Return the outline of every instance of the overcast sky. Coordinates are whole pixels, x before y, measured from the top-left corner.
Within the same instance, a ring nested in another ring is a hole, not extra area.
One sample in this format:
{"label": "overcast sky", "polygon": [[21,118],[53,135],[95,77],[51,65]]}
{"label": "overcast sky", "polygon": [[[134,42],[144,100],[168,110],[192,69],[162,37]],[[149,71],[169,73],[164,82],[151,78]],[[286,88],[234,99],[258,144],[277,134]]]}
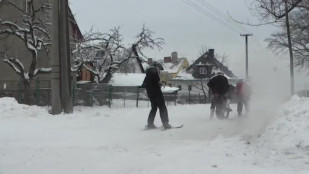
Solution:
{"label": "overcast sky", "polygon": [[[190,63],[197,59],[203,49],[215,49],[215,53],[227,56],[229,68],[239,77],[245,77],[245,37],[240,36],[240,34],[253,34],[249,39],[249,75],[253,78],[256,76],[265,77],[268,73],[277,74],[281,74],[279,78],[284,84],[289,83],[289,62],[288,55],[284,56],[277,56],[266,48],[267,43],[263,41],[278,29],[272,26],[251,27],[238,24],[232,21],[228,14],[241,21],[248,21],[257,22],[257,18],[251,15],[247,7],[246,2],[250,3],[250,0],[87,0],[69,0],[72,11],[82,32],[88,31],[91,27],[102,32],[106,32],[115,27],[119,26],[125,42],[128,44],[133,42],[136,35],[140,32],[143,25],[155,32],[155,36],[164,38],[166,44],[161,51],[155,50],[145,50],[146,55],[156,60],[163,59],[164,56],[169,56],[173,51],[177,51],[179,57],[187,57]],[[304,86],[304,79],[298,79],[297,75],[296,80],[297,86]]]}

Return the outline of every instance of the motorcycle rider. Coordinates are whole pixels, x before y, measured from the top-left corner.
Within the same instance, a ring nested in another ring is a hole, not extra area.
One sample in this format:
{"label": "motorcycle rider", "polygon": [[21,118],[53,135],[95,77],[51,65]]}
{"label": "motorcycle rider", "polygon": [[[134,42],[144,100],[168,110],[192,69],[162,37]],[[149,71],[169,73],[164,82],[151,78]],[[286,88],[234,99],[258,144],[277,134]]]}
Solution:
{"label": "motorcycle rider", "polygon": [[231,110],[229,107],[230,100],[229,89],[229,84],[227,79],[222,72],[218,71],[216,75],[211,78],[207,84],[207,85],[212,93],[213,95],[211,103],[210,112],[210,118],[213,118],[216,102],[217,102],[216,99],[215,95],[222,95],[226,100],[226,105],[230,112]]}

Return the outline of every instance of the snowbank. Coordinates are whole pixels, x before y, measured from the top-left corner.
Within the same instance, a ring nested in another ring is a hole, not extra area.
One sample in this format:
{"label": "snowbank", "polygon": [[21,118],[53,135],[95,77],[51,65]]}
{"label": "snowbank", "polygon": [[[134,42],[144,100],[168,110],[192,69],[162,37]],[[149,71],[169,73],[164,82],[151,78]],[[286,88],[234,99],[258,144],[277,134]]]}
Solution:
{"label": "snowbank", "polygon": [[4,98],[0,98],[0,118],[3,117],[23,117],[21,118],[28,117],[36,117],[40,115],[42,115],[43,112],[44,114],[45,115],[49,115],[47,110],[44,107],[32,106],[21,104],[18,103],[15,99],[16,98],[6,97],[2,97]]}
{"label": "snowbank", "polygon": [[[73,114],[53,116],[49,114],[46,107],[29,106],[18,104],[13,98],[0,98],[0,173],[21,173],[25,174],[40,173],[44,174],[65,173],[83,174],[88,173],[103,173],[162,174],[169,173],[190,174],[196,173],[241,174],[276,174],[280,173],[289,174],[306,174],[309,170],[308,137],[309,109],[309,99],[294,96],[290,101],[281,106],[280,111],[274,118],[273,122],[264,122],[270,125],[264,125],[253,131],[253,124],[257,124],[257,118],[253,113],[246,117],[238,118],[236,113],[231,113],[229,120],[209,120],[209,105],[186,105],[168,106],[169,115],[171,124],[184,123],[184,128],[165,131],[159,129],[146,131],[142,129],[146,122],[150,107],[132,108],[83,107],[75,107]],[[158,114],[155,121],[156,126],[161,125]],[[255,130],[261,136],[253,136]],[[231,105],[233,110],[236,111],[236,105]]]}
{"label": "snowbank", "polygon": [[309,150],[309,140],[308,136],[309,130],[309,98],[302,98],[297,96],[293,96],[292,99],[283,105],[281,110],[278,114],[278,118],[274,121],[272,125],[269,126],[261,138],[264,141],[261,143],[272,146],[276,151],[281,151],[285,153],[289,153],[290,151],[299,150]]}

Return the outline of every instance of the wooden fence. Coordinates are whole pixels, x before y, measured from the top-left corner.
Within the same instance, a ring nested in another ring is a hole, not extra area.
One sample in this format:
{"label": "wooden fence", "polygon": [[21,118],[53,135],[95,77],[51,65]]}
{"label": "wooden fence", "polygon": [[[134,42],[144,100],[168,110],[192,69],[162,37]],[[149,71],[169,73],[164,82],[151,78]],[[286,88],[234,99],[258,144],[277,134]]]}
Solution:
{"label": "wooden fence", "polygon": [[[134,103],[134,107],[140,107],[143,103],[143,106],[150,106],[149,101],[145,89],[134,86],[112,86],[105,84],[96,84],[92,83],[82,84],[76,84],[74,83],[72,87],[73,94],[73,101],[74,105],[93,106],[97,105],[100,106],[105,105],[111,108],[114,107],[132,107],[132,103]],[[31,88],[31,105],[48,106],[51,104],[51,85],[50,81],[46,80],[33,80],[30,86]],[[190,93],[190,91],[178,91],[180,92],[169,93],[165,93],[164,96],[167,105],[205,103],[210,102],[208,98],[200,94],[194,93]],[[0,97],[14,97],[19,103],[23,103],[23,98],[22,94],[23,88],[22,81],[0,81]]]}

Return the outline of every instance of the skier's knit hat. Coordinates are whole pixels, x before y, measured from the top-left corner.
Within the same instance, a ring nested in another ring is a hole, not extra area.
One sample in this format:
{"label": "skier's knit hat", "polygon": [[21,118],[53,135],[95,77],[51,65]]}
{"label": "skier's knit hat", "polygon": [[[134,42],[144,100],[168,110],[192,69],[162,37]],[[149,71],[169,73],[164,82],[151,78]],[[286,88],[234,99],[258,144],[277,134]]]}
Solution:
{"label": "skier's knit hat", "polygon": [[152,63],[152,66],[160,69],[161,70],[165,69],[163,67],[159,62],[155,61]]}

